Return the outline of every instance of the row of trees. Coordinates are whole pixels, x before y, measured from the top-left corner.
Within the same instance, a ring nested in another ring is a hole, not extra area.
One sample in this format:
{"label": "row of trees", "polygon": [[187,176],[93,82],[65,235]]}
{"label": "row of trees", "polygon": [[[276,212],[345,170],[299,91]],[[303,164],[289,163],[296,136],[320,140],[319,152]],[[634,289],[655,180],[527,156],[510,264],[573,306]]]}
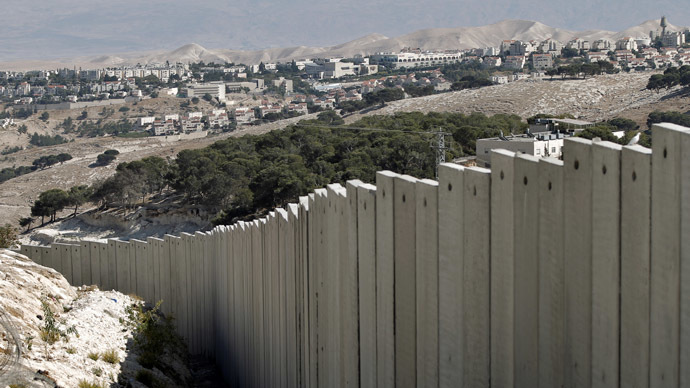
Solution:
{"label": "row of trees", "polygon": [[37,169],[42,169],[54,165],[58,163],[62,163],[72,159],[71,155],[67,153],[61,153],[56,155],[50,155],[42,156],[34,160],[31,164]]}
{"label": "row of trees", "polygon": [[681,125],[686,127],[690,127],[690,113],[683,113],[675,111],[655,111],[650,113],[647,120],[647,125],[650,129],[652,124],[657,123],[666,122]]}
{"label": "row of trees", "polygon": [[62,153],[57,155],[52,155],[42,156],[33,161],[31,166],[7,167],[0,170],[0,183],[4,182],[8,180],[34,171],[38,169],[42,169],[46,167],[72,159],[72,156],[66,153]]}
{"label": "row of trees", "polygon": [[[91,199],[92,192],[92,188],[86,185],[74,186],[67,191],[59,189],[52,189],[42,192],[31,208],[31,217],[41,217],[41,224],[45,224],[45,217],[50,217],[51,222],[55,222],[57,213],[69,206],[74,206],[74,211],[73,215],[76,215],[79,207]],[[20,220],[20,225],[30,227],[32,219],[30,217]]]}
{"label": "row of trees", "polygon": [[517,115],[497,115],[490,117],[480,114],[465,115],[452,113],[401,113],[391,116],[367,116],[353,125],[357,128],[341,126],[342,120],[333,110],[320,113],[317,120],[304,120],[281,131],[274,131],[261,135],[225,139],[205,148],[181,151],[173,162],[155,156],[128,163],[119,163],[115,175],[88,188],[80,188],[80,196],[76,197],[76,189],[65,192],[57,189],[42,193],[32,208],[32,216],[50,217],[54,220],[57,212],[70,205],[80,206],[84,198],[101,206],[132,206],[146,201],[149,196],[162,193],[168,187],[184,197],[186,202],[204,206],[215,212],[222,211],[217,222],[229,222],[239,217],[247,217],[292,201],[316,188],[332,182],[343,182],[353,178],[373,183],[376,171],[385,169],[425,178],[433,178],[435,169],[435,152],[430,146],[434,132],[441,128],[453,136],[446,141],[452,148],[446,152],[449,158],[474,153],[476,138],[497,136],[499,131],[523,133],[527,126]]}
{"label": "row of trees", "polygon": [[659,90],[664,88],[669,89],[677,85],[690,86],[690,65],[684,65],[679,68],[677,67],[671,67],[666,69],[663,74],[655,74],[651,76],[647,84],[646,88],[650,90],[654,90],[658,92]]}
{"label": "row of trees", "polygon": [[67,139],[59,135],[52,136],[48,135],[41,135],[35,132],[31,137],[29,142],[33,145],[38,147],[58,145],[61,144],[69,142]]}
{"label": "row of trees", "polygon": [[[352,178],[373,183],[376,171],[389,170],[422,178],[434,178],[435,152],[430,146],[439,128],[453,135],[447,139],[447,158],[474,154],[477,139],[512,133],[524,133],[528,125],[518,116],[501,114],[488,117],[480,113],[471,114],[406,112],[388,116],[367,116],[350,126],[342,126],[342,119],[334,111],[325,111],[314,120],[305,120],[281,130],[259,135],[224,139],[205,148],[181,151],[173,161],[153,156],[132,162],[119,164],[113,176],[90,187],[76,187],[67,192],[55,189],[42,194],[32,208],[32,215],[55,219],[56,213],[70,205],[77,207],[87,200],[102,206],[130,206],[145,202],[150,195],[161,194],[167,187],[182,196],[187,203],[200,205],[219,213],[217,223],[228,223],[240,218],[251,217],[296,199],[314,189],[333,182],[344,182]],[[587,129],[580,136],[627,143],[640,127],[633,120],[617,118]],[[675,116],[668,112],[654,112],[649,119],[667,121]],[[617,130],[627,131],[623,139],[617,139],[612,133]],[[640,144],[649,145],[650,138],[643,134]],[[680,114],[684,121],[690,116]]]}
{"label": "row of trees", "polygon": [[357,111],[377,105],[383,105],[388,102],[404,99],[405,95],[405,91],[400,88],[386,88],[372,93],[368,93],[364,95],[362,100],[356,101],[346,101],[339,104],[341,110],[341,114],[349,113]]}
{"label": "row of trees", "polygon": [[600,75],[605,73],[610,74],[616,72],[616,71],[611,63],[607,61],[600,61],[592,63],[575,63],[568,65],[561,66],[547,70],[545,74],[553,78],[555,76],[560,76],[564,79],[567,77],[575,78],[581,75],[584,79],[588,76]]}

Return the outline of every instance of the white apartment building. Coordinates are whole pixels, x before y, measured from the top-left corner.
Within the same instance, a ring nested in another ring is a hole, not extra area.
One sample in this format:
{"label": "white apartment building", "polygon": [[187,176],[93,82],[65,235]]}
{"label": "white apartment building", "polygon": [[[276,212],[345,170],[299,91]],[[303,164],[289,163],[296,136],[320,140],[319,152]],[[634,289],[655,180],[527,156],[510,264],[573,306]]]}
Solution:
{"label": "white apartment building", "polygon": [[547,39],[542,41],[538,47],[538,50],[544,53],[548,53],[552,55],[552,56],[556,56],[560,55],[563,48],[564,47],[562,43],[556,40],[552,39]]}
{"label": "white apartment building", "polygon": [[686,41],[685,33],[681,32],[667,32],[662,38],[662,45],[665,47],[679,47],[683,45]]}
{"label": "white apartment building", "polygon": [[256,120],[255,113],[253,108],[236,108],[233,112],[234,117],[237,124],[248,124]]}
{"label": "white apartment building", "polygon": [[478,139],[476,143],[476,150],[477,162],[486,166],[490,166],[491,160],[491,150],[496,149],[503,149],[514,152],[532,155],[538,157],[547,157],[560,158],[562,155],[562,149],[564,142],[564,138],[569,136],[559,133],[540,133],[531,136],[527,134],[515,135],[482,139]]}
{"label": "white apartment building", "polygon": [[571,49],[584,50],[588,50],[592,47],[590,47],[590,42],[579,38],[575,38],[567,43],[567,48]]}
{"label": "white apartment building", "polygon": [[502,61],[501,57],[485,57],[483,62],[483,66],[486,67],[499,67],[502,65]]}
{"label": "white apartment building", "polygon": [[378,53],[370,57],[371,63],[382,65],[393,68],[403,68],[426,67],[459,62],[462,60],[462,56],[459,52],[451,53],[429,52],[412,53],[414,52],[404,52],[400,53]]}
{"label": "white apartment building", "polygon": [[586,57],[588,62],[592,63],[602,61],[607,61],[609,57],[606,53],[602,52],[588,52]]}
{"label": "white apartment building", "polygon": [[509,46],[508,50],[511,56],[527,56],[533,52],[537,50],[536,46],[533,42],[529,42],[516,40],[511,42]]}
{"label": "white apartment building", "polygon": [[616,42],[616,50],[627,50],[629,51],[638,49],[637,43],[635,39],[631,37],[624,37]]}
{"label": "white apartment building", "polygon": [[612,43],[612,42],[606,39],[600,39],[598,40],[597,40],[592,43],[592,47],[591,49],[595,51],[603,51],[607,52],[611,50],[615,47]]}
{"label": "white apartment building", "polygon": [[501,54],[500,49],[501,48],[495,47],[488,47],[483,49],[482,56],[497,56]]}
{"label": "white apartment building", "polygon": [[504,63],[504,66],[508,68],[515,69],[520,69],[524,68],[526,61],[525,57],[521,55],[517,56],[507,56]]}
{"label": "white apartment building", "polygon": [[148,117],[142,117],[138,118],[136,123],[138,128],[142,130],[146,130],[150,128],[154,123],[156,120],[156,118],[152,116]]}
{"label": "white apartment building", "polygon": [[187,91],[187,98],[198,97],[202,97],[206,94],[208,94],[215,98],[217,98],[221,101],[225,101],[225,84],[222,82],[212,82],[210,83],[192,84],[188,86]]}
{"label": "white apartment building", "polygon": [[538,70],[549,69],[553,67],[553,56],[550,54],[532,54],[532,64],[534,69]]}
{"label": "white apartment building", "polygon": [[635,40],[638,46],[639,47],[643,47],[650,46],[652,40],[651,39],[649,36],[639,36],[641,37],[636,37]]}

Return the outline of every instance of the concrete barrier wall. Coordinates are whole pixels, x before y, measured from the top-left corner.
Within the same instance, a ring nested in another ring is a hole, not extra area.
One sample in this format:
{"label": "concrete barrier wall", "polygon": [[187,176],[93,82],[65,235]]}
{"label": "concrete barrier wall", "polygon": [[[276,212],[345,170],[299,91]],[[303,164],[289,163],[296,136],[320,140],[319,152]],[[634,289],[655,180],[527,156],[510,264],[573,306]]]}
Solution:
{"label": "concrete barrier wall", "polygon": [[492,171],[449,164],[439,166],[439,181],[421,180],[385,171],[377,173],[375,186],[357,181],[329,185],[257,220],[179,236],[102,243],[54,244],[50,247],[22,246],[21,252],[40,263],[60,271],[73,285],[97,284],[102,288],[137,294],[151,303],[161,300],[164,313],[172,315],[191,352],[213,358],[232,386],[255,387],[674,387],[690,385],[690,128],[664,124],[654,126],[654,149],[568,138],[563,161],[494,151]]}

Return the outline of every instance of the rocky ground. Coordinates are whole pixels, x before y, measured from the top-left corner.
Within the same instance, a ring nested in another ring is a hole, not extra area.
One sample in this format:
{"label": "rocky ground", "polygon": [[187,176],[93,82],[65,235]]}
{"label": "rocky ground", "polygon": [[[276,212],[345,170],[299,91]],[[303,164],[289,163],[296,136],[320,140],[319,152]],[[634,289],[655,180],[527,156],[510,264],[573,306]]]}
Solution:
{"label": "rocky ground", "polygon": [[[10,384],[14,387],[76,387],[84,381],[99,387],[146,387],[141,381],[147,381],[150,386],[180,387],[193,385],[192,371],[189,370],[185,348],[173,345],[160,356],[165,367],[144,368],[139,362],[140,349],[134,344],[132,327],[128,323],[127,307],[138,302],[138,298],[113,291],[102,291],[93,286],[73,287],[56,271],[36,264],[26,257],[7,250],[0,250],[0,307],[10,327],[0,327],[0,388]],[[10,354],[14,346],[9,332],[16,334],[21,350],[21,357],[18,364],[1,355]],[[52,344],[47,341],[46,333],[53,333],[57,340]],[[110,352],[113,358],[103,356]]]}
{"label": "rocky ground", "polygon": [[[540,113],[553,114],[569,113],[581,119],[591,121],[600,121],[618,117],[632,118],[642,125],[646,122],[647,115],[654,110],[679,110],[684,112],[690,109],[690,100],[679,94],[679,89],[664,90],[657,92],[644,89],[652,72],[641,72],[599,76],[573,80],[562,80],[557,77],[552,80],[532,81],[526,80],[476,89],[465,90],[391,102],[381,109],[374,110],[364,115],[394,114],[398,112],[416,111],[429,112],[455,112],[467,114],[475,112],[479,112],[489,115],[500,113],[516,114],[524,118]],[[347,122],[354,122],[363,116],[355,114],[347,118]]]}

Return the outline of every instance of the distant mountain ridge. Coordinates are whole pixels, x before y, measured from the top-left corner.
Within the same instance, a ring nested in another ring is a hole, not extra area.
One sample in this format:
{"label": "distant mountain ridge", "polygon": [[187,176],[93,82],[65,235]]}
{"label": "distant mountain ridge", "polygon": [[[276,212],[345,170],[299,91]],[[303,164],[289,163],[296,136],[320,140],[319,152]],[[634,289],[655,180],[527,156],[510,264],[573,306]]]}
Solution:
{"label": "distant mountain ridge", "polygon": [[[196,43],[187,44],[172,51],[138,52],[71,58],[47,61],[19,61],[0,63],[0,70],[22,70],[42,68],[72,67],[93,68],[171,62],[182,62],[187,63],[200,61],[221,63],[228,62],[251,64],[319,57],[351,57],[355,55],[369,55],[379,52],[396,52],[406,47],[420,48],[429,50],[462,49],[499,46],[502,40],[533,40],[540,41],[551,38],[565,43],[576,37],[592,41],[599,39],[615,40],[628,36],[636,37],[648,35],[650,30],[658,30],[660,19],[648,21],[620,32],[600,30],[573,31],[552,27],[539,22],[523,20],[506,20],[493,24],[477,27],[437,28],[420,30],[397,37],[391,38],[375,33],[338,45],[325,47],[313,47],[301,46],[248,51],[225,49],[208,49]],[[667,29],[673,31],[683,30],[686,28],[669,25]]]}

